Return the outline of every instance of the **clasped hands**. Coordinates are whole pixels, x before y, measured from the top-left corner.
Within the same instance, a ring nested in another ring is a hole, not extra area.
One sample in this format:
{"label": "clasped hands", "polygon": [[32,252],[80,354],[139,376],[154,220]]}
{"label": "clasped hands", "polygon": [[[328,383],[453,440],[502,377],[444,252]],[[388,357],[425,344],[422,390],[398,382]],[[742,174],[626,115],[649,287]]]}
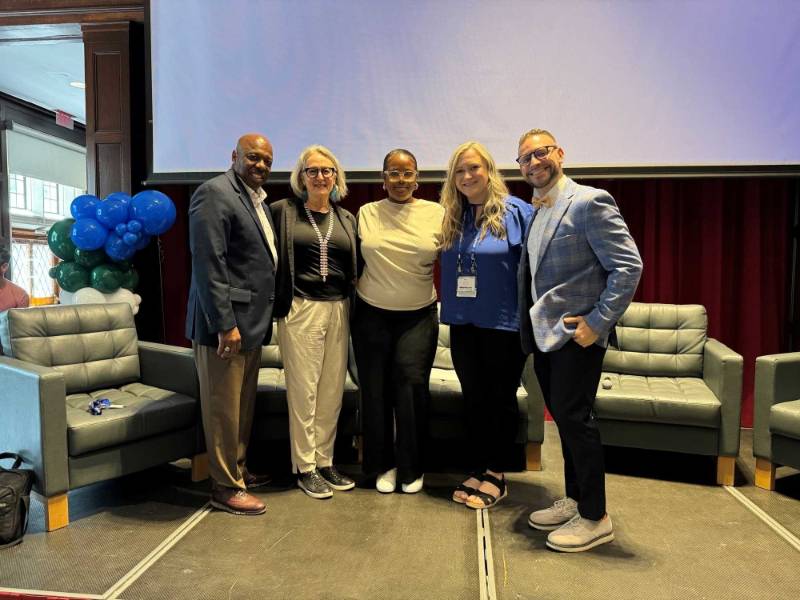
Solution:
{"label": "clasped hands", "polygon": [[583,316],[574,316],[572,317],[564,317],[563,321],[566,326],[570,326],[574,325],[575,329],[573,333],[573,338],[581,347],[586,348],[592,345],[600,337],[586,322]]}
{"label": "clasped hands", "polygon": [[218,332],[218,347],[216,352],[218,356],[226,360],[237,354],[241,348],[241,337],[237,326],[231,329],[223,332]]}

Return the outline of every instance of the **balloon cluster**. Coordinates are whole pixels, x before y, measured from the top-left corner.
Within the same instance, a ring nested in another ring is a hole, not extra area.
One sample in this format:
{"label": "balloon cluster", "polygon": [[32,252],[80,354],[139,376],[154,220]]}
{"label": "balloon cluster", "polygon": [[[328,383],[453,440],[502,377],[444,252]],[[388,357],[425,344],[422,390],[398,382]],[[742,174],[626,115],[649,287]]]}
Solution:
{"label": "balloon cluster", "polygon": [[152,236],[164,233],[174,224],[177,210],[169,197],[157,190],[146,190],[132,197],[122,192],[112,193],[103,200],[93,195],[82,195],[75,198],[69,207],[72,217],[55,223],[48,232],[48,244],[52,252],[63,261],[49,271],[50,276],[56,279],[62,290],[61,299],[62,304],[129,301],[136,314],[141,297],[134,303],[136,295],[132,293],[139,281],[139,275],[129,262],[136,251],[146,247]]}

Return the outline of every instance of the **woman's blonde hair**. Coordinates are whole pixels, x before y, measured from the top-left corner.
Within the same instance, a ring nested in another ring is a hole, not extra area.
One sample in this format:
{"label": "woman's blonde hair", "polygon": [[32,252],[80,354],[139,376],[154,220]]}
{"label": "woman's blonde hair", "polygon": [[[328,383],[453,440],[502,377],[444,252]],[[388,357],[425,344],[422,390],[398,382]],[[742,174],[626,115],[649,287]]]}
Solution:
{"label": "woman's blonde hair", "polygon": [[449,161],[447,175],[440,194],[441,203],[446,211],[443,224],[443,249],[451,248],[456,238],[460,237],[462,230],[464,205],[467,201],[465,196],[459,192],[456,186],[456,167],[463,154],[469,150],[474,150],[481,158],[488,173],[488,194],[480,220],[480,240],[484,238],[489,231],[499,239],[506,239],[506,231],[503,219],[505,212],[504,198],[510,193],[490,154],[484,145],[476,141],[469,141],[460,145],[454,152]]}
{"label": "woman's blonde hair", "polygon": [[312,154],[319,154],[330,160],[336,170],[336,179],[335,184],[338,189],[338,199],[342,199],[347,195],[348,191],[345,174],[338,160],[331,150],[321,145],[311,145],[304,149],[301,153],[296,164],[291,173],[290,178],[290,186],[297,197],[301,198],[306,190],[305,184],[302,177],[302,173],[306,162]]}

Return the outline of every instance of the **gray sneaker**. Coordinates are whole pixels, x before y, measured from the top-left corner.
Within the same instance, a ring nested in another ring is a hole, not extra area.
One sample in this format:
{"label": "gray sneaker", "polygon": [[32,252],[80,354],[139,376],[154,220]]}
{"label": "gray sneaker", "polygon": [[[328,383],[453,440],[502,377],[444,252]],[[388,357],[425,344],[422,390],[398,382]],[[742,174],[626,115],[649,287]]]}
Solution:
{"label": "gray sneaker", "polygon": [[328,498],[333,496],[333,491],[317,469],[311,471],[299,474],[297,480],[298,486],[306,492],[310,497],[318,499]]}
{"label": "gray sneaker", "polygon": [[578,514],[577,502],[571,498],[566,497],[555,501],[551,507],[544,509],[535,511],[530,514],[528,521],[529,526],[536,529],[546,531],[551,531],[557,529],[569,521]]}
{"label": "gray sneaker", "polygon": [[549,534],[546,543],[549,548],[563,552],[581,552],[612,541],[614,538],[612,521],[608,515],[597,521],[586,519],[577,515],[566,524]]}
{"label": "gray sneaker", "polygon": [[354,480],[338,471],[333,465],[329,467],[322,467],[318,469],[320,474],[332,489],[339,491],[345,491],[353,489],[356,486]]}

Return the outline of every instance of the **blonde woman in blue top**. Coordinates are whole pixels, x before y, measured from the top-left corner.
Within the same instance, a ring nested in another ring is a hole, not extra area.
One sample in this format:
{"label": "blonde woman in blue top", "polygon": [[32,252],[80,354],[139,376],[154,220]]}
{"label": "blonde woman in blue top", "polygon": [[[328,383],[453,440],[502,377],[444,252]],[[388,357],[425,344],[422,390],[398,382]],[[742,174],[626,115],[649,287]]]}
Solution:
{"label": "blonde woman in blue top", "polygon": [[466,447],[472,471],[453,493],[452,500],[476,509],[490,508],[507,495],[504,473],[511,468],[512,452],[519,421],[516,395],[525,361],[520,345],[516,274],[521,254],[524,250],[524,233],[532,218],[532,207],[518,198],[511,196],[490,154],[482,144],[470,140],[458,147],[450,159],[447,176],[441,192],[441,203],[445,210],[441,259],[441,321],[450,325],[451,354],[466,405],[468,437]]}

